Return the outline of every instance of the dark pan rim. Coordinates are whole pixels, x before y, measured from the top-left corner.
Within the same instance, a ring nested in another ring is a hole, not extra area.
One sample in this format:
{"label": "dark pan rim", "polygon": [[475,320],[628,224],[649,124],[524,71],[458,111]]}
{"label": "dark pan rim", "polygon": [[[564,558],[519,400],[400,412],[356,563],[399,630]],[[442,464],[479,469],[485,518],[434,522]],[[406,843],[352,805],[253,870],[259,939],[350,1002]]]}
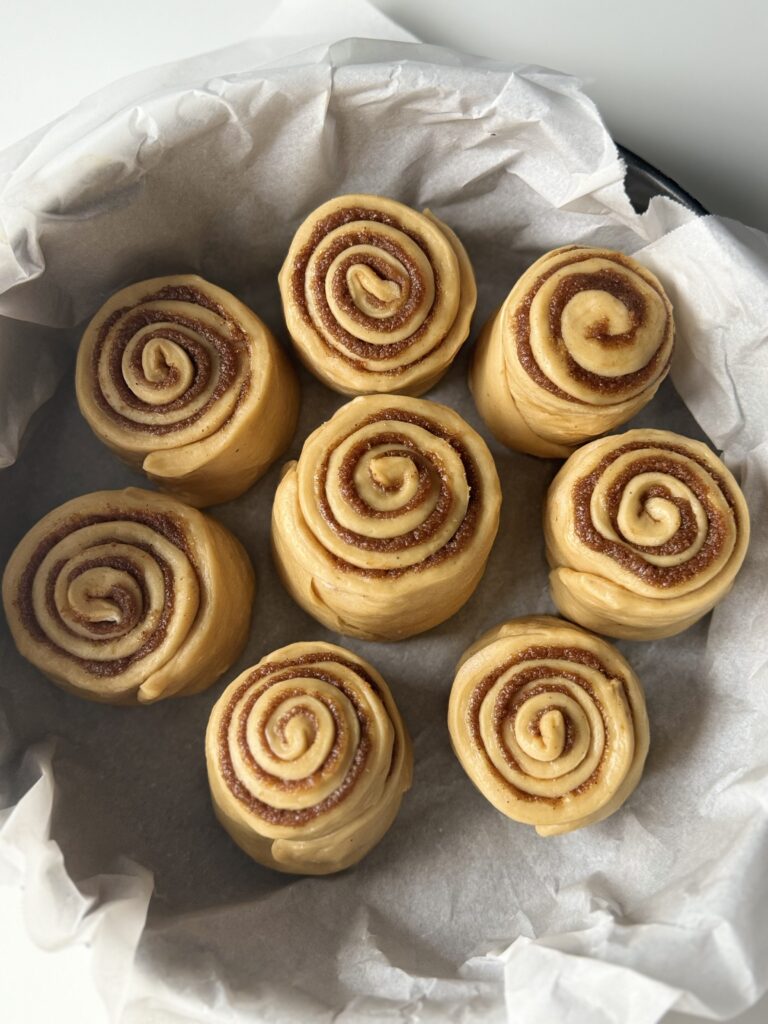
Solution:
{"label": "dark pan rim", "polygon": [[675,181],[631,150],[616,141],[618,152],[630,170],[659,194],[665,195],[679,202],[693,212],[701,216],[708,215],[709,211]]}

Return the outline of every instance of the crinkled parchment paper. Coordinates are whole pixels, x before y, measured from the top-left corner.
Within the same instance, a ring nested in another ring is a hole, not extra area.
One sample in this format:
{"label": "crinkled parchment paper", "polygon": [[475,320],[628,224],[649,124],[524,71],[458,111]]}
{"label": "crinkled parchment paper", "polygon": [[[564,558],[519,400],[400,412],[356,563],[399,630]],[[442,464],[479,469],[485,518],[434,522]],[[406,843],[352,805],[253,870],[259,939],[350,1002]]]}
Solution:
{"label": "crinkled parchment paper", "polygon": [[[3,457],[0,559],[48,509],[83,491],[143,483],[96,442],[76,410],[71,375],[79,326],[113,290],[144,276],[194,270],[240,295],[284,338],[275,277],[294,229],[313,207],[334,194],[370,190],[434,211],[461,234],[476,268],[480,294],[474,332],[525,266],[544,250],[569,241],[603,244],[631,251],[662,278],[675,303],[680,334],[673,379],[635,422],[711,438],[743,484],[755,523],[752,548],[732,595],[712,615],[680,637],[653,644],[620,643],[646,686],[653,731],[644,781],[619,814],[584,831],[546,840],[500,816],[472,787],[450,752],[444,714],[455,662],[477,633],[508,616],[550,610],[540,524],[540,502],[557,464],[507,452],[491,440],[504,488],[503,524],[482,586],[462,612],[437,630],[395,646],[331,636],[294,606],[279,584],[268,554],[269,511],[279,465],[242,498],[213,511],[243,539],[257,567],[259,587],[250,644],[228,679],[283,643],[316,637],[344,642],[375,664],[388,679],[415,739],[415,783],[390,834],[359,867],[335,878],[280,877],[249,862],[215,823],[207,796],[202,743],[208,712],[227,679],[199,697],[136,709],[112,709],[76,700],[47,683],[16,654],[4,625],[0,634],[0,706],[5,785],[0,841],[0,932],[18,964],[5,980],[4,1020],[31,1022],[48,989],[77,998],[82,1020],[146,1021],[417,1021],[652,1024],[670,1008],[727,1017],[754,1002],[768,981],[768,747],[766,547],[768,528],[768,237],[735,223],[696,217],[668,200],[656,199],[645,216],[634,214],[624,192],[622,163],[593,106],[573,79],[535,67],[510,67],[419,44],[356,38],[289,54],[312,40],[312,11],[292,2],[277,12],[264,39],[121,81],[0,157],[0,453]],[[302,373],[303,407],[292,458],[308,432],[344,401]],[[466,351],[430,397],[451,404],[483,432],[465,386]],[[361,4],[342,5],[348,34],[389,35],[399,32]]]}

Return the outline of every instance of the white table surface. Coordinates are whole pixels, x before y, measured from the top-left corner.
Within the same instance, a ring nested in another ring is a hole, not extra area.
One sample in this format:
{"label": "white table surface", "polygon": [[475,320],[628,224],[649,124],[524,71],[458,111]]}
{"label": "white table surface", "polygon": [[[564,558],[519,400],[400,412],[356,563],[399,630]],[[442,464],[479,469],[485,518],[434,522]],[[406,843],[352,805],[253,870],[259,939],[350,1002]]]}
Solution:
{"label": "white table surface", "polygon": [[[598,105],[614,137],[668,174],[713,212],[768,230],[768,63],[765,52],[768,35],[767,0],[644,0],[643,4],[586,0],[374,0],[373,4],[423,40],[502,59],[542,64],[575,74]],[[101,0],[3,0],[0,42],[0,150],[67,111],[83,97],[111,81],[141,69],[232,44],[256,34],[279,0],[132,0],[131,5],[105,3]],[[768,999],[737,1019],[742,1024],[767,1024]],[[695,1018],[670,1013],[664,1024],[693,1024]]]}
{"label": "white table surface", "polygon": [[[765,52],[768,35],[767,0],[644,0],[643,4],[599,0],[371,0],[378,7],[423,39],[494,57],[547,65],[578,75],[599,106],[614,137],[671,176],[712,211],[768,230],[768,63]],[[0,149],[60,114],[103,84],[139,69],[227,45],[258,33],[259,26],[278,4],[275,0],[132,0],[130,5],[106,4],[101,0],[3,0],[0,46]]]}

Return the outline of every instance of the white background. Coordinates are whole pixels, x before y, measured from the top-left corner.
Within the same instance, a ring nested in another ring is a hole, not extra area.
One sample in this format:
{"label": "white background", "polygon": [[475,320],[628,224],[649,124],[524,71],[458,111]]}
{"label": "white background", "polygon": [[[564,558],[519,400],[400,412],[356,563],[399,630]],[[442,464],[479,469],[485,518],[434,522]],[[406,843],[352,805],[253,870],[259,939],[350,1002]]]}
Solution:
{"label": "white background", "polygon": [[[614,137],[670,175],[712,211],[768,230],[768,58],[768,3],[764,0],[645,0],[641,4],[602,0],[372,0],[375,5],[422,39],[497,58],[542,64],[576,74],[597,102]],[[0,45],[0,149],[51,120],[106,83],[140,69],[231,44],[258,33],[260,25],[277,6],[277,0],[133,0],[128,5],[97,0],[3,0]],[[745,1024],[764,1024],[768,1019],[768,1001],[738,1019]],[[694,1019],[671,1014],[669,1024]]]}
{"label": "white background", "polygon": [[[764,0],[546,0],[371,0],[378,7],[422,39],[497,58],[543,64],[578,75],[597,102],[614,137],[669,174],[711,210],[768,230],[768,59],[768,3]],[[278,0],[131,0],[130,4],[90,0],[2,0],[0,42],[0,149],[57,116],[103,84],[142,68],[233,43],[255,34]]]}

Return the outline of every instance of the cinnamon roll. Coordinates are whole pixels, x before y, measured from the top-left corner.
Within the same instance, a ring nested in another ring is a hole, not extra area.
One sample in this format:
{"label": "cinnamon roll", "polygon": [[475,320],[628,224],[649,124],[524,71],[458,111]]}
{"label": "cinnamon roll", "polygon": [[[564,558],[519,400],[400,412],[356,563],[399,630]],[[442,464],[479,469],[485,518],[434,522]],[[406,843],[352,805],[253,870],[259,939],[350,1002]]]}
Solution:
{"label": "cinnamon roll", "polygon": [[485,443],[454,410],[429,401],[398,396],[369,396],[350,401],[306,440],[298,462],[289,463],[276,493],[272,519],[273,548],[278,570],[288,591],[306,611],[331,630],[368,639],[400,639],[424,631],[451,616],[466,602],[479,583],[498,528],[501,495],[495,466]]}
{"label": "cinnamon roll", "polygon": [[492,629],[466,651],[458,667],[449,702],[448,723],[454,751],[471,780],[494,807],[513,820],[534,826],[541,836],[564,833],[600,821],[616,811],[632,793],[641,777],[649,743],[649,730],[643,690],[631,667],[612,645],[552,616],[513,619]]}
{"label": "cinnamon roll", "polygon": [[647,404],[668,372],[674,343],[674,324],[671,304],[658,278],[630,257],[615,251],[573,245],[551,251],[534,263],[519,279],[501,308],[491,317],[480,335],[470,370],[469,383],[479,412],[495,436],[508,447],[534,455],[564,458],[585,441],[623,424]]}
{"label": "cinnamon roll", "polygon": [[285,319],[299,356],[311,372],[332,389],[346,394],[391,393],[419,395],[431,388],[447,370],[467,336],[476,301],[475,279],[466,251],[454,232],[427,210],[421,213],[390,199],[368,195],[347,195],[328,201],[316,209],[297,230],[279,276]]}
{"label": "cinnamon roll", "polygon": [[293,434],[298,413],[298,383],[289,362],[269,330],[255,314],[231,294],[192,274],[141,281],[114,294],[91,320],[82,339],[77,360],[76,387],[79,406],[94,433],[123,459],[146,473],[159,486],[198,508],[232,499],[250,487],[287,446]]}
{"label": "cinnamon roll", "polygon": [[3,577],[3,601],[11,632],[20,653],[52,680],[71,692],[97,701],[113,703],[145,703],[204,690],[228,668],[243,649],[249,628],[254,588],[254,574],[245,551],[233,535],[216,521],[172,498],[131,487],[121,491],[101,491],[78,497],[51,511],[28,532],[12,554]]}
{"label": "cinnamon roll", "polygon": [[404,793],[411,787],[412,759],[410,739],[386,683],[371,665],[343,648],[323,642],[294,643],[267,656],[229,685],[213,708],[206,733],[206,756],[209,782],[216,816],[235,842],[258,863],[284,872],[319,875],[336,872],[356,863],[378,843],[394,821]]}
{"label": "cinnamon roll", "polygon": [[552,596],[561,613],[586,627],[610,636],[633,639],[653,639],[674,635],[700,619],[729,591],[746,554],[749,538],[749,514],[742,492],[731,473],[706,445],[664,430],[641,429],[593,441],[571,456],[553,481],[546,500],[544,523]]}

